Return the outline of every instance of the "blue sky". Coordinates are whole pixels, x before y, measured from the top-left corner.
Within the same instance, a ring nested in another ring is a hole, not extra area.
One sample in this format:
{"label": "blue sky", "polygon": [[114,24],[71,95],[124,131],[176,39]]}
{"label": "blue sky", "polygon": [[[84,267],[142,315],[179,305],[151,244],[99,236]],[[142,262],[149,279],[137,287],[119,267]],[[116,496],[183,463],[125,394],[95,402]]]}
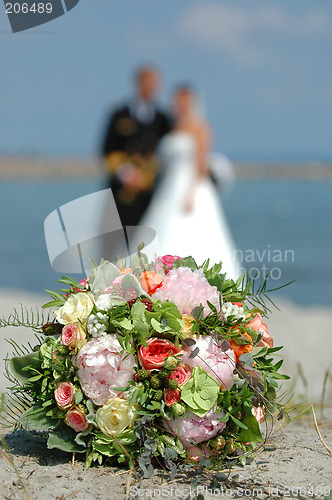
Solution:
{"label": "blue sky", "polygon": [[130,94],[132,70],[142,62],[153,62],[164,74],[163,90],[159,99],[166,106],[172,87],[179,82],[191,82],[199,89],[206,112],[214,131],[215,147],[236,159],[332,159],[332,2],[326,0],[80,0],[79,4],[67,14],[47,24],[25,32],[12,34],[4,7],[0,7],[1,78],[0,111],[1,115],[0,154],[25,154],[93,156],[97,152],[106,112],[115,104],[124,100]]}

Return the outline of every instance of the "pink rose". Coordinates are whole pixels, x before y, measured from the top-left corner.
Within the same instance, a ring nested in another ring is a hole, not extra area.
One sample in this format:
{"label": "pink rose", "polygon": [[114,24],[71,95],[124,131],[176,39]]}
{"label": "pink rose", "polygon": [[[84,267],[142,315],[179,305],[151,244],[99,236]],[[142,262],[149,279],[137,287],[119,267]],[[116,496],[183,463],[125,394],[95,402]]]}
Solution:
{"label": "pink rose", "polygon": [[156,369],[162,367],[164,362],[167,357],[180,353],[180,349],[176,347],[173,343],[165,339],[161,339],[154,337],[147,340],[148,346],[141,345],[139,352],[139,357],[143,367],[148,370]]}
{"label": "pink rose", "polygon": [[63,382],[58,385],[54,392],[54,396],[58,407],[64,410],[70,408],[74,403],[75,388],[71,382]]}
{"label": "pink rose", "polygon": [[70,349],[75,349],[80,341],[85,340],[86,334],[84,330],[80,324],[76,323],[70,323],[63,327],[61,338],[62,344],[66,346]]}
{"label": "pink rose", "polygon": [[273,340],[267,329],[267,325],[263,322],[262,317],[260,313],[257,313],[255,317],[247,324],[247,327],[251,328],[253,330],[263,333],[263,337],[258,346],[273,347]]}
{"label": "pink rose", "polygon": [[88,427],[88,422],[87,422],[85,413],[77,406],[74,407],[68,411],[65,417],[65,423],[72,428],[77,432],[84,432]]}
{"label": "pink rose", "polygon": [[177,380],[179,386],[186,384],[189,380],[191,376],[191,371],[190,367],[186,364],[184,363],[180,363],[173,371],[169,376],[168,378]]}
{"label": "pink rose", "polygon": [[182,258],[178,256],[169,255],[165,255],[163,256],[159,256],[156,260],[156,271],[159,272],[164,269],[165,274],[168,274],[169,270],[171,270],[173,266],[173,262]]}
{"label": "pink rose", "polygon": [[181,391],[178,389],[171,389],[169,388],[164,390],[164,399],[166,406],[170,407],[181,400]]}
{"label": "pink rose", "polygon": [[175,436],[177,436],[185,448],[189,449],[196,444],[213,438],[222,432],[226,424],[218,420],[226,414],[221,410],[215,410],[211,409],[205,416],[200,417],[189,411],[186,412],[184,416],[170,419],[171,420],[163,419],[163,427],[171,432]]}
{"label": "pink rose", "polygon": [[[235,368],[235,363],[234,352],[230,349],[225,352],[221,349],[213,338],[209,336],[200,336],[196,341],[195,345],[184,348],[185,353],[182,358],[192,369],[197,366],[201,366],[204,371],[215,378],[219,383],[222,389],[230,389],[234,383],[233,378],[233,372]],[[193,358],[189,358],[190,353],[198,347],[199,349],[198,355]]]}

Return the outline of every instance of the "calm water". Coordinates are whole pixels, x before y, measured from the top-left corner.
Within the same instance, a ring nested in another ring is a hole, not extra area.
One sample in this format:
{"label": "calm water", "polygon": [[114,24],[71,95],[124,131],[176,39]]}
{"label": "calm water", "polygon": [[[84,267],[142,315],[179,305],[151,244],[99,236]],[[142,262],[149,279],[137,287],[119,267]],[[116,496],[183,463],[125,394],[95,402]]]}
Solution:
{"label": "calm water", "polygon": [[[299,304],[315,304],[332,305],[332,252],[332,183],[322,181],[255,180],[238,182],[223,200],[223,205],[244,267],[262,275],[266,274],[269,268],[272,278],[268,279],[271,288],[296,279],[294,284],[277,293],[280,296],[288,298]],[[100,181],[57,181],[24,182],[0,181],[0,258],[1,266],[0,287],[20,288],[39,292],[45,289],[55,289],[58,274],[51,269],[45,244],[43,224],[47,215],[59,206],[76,198],[96,191],[104,187]]]}

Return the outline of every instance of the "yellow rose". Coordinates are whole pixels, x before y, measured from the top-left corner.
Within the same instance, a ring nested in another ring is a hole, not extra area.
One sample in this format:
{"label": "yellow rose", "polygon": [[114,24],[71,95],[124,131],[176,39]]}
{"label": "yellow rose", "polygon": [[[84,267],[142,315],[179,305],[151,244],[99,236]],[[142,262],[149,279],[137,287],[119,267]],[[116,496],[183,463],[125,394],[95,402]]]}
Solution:
{"label": "yellow rose", "polygon": [[138,415],[133,411],[138,407],[134,405],[129,405],[128,401],[117,397],[111,399],[96,411],[96,417],[97,425],[104,434],[111,437],[117,436],[126,429],[132,426]]}
{"label": "yellow rose", "polygon": [[194,337],[194,335],[191,330],[192,328],[193,323],[195,320],[193,316],[189,314],[183,314],[182,316],[182,320],[184,323],[184,324],[181,329],[181,332],[185,338],[190,338]]}
{"label": "yellow rose", "polygon": [[85,325],[94,305],[93,296],[90,292],[81,293],[71,294],[66,301],[63,306],[56,310],[54,313],[58,322],[64,325],[71,323],[81,322]]}

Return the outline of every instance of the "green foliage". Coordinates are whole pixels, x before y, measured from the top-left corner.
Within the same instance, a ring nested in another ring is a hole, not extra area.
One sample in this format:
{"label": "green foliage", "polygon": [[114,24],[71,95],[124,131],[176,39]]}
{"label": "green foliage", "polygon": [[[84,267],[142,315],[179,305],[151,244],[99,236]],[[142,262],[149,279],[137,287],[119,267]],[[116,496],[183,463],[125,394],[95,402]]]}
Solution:
{"label": "green foliage", "polygon": [[9,367],[13,376],[20,382],[27,385],[31,385],[32,381],[30,380],[36,372],[37,374],[41,373],[37,370],[41,368],[42,359],[38,351],[26,355],[17,357],[17,356],[12,357],[9,362]]}
{"label": "green foliage", "polygon": [[199,416],[203,416],[215,405],[220,388],[218,383],[215,378],[208,375],[199,365],[193,370],[191,379],[182,387],[181,398],[187,405],[191,411]]}
{"label": "green foliage", "polygon": [[32,430],[41,432],[46,431],[56,426],[58,422],[57,419],[53,419],[51,416],[47,416],[45,408],[36,406],[28,409],[20,416],[19,421],[20,424],[24,429],[32,431]]}
{"label": "green foliage", "polygon": [[86,452],[86,446],[78,444],[75,440],[77,433],[72,429],[66,425],[60,425],[53,431],[55,432],[50,433],[47,442],[47,447],[50,449],[56,448],[66,452],[75,453],[82,453]]}

